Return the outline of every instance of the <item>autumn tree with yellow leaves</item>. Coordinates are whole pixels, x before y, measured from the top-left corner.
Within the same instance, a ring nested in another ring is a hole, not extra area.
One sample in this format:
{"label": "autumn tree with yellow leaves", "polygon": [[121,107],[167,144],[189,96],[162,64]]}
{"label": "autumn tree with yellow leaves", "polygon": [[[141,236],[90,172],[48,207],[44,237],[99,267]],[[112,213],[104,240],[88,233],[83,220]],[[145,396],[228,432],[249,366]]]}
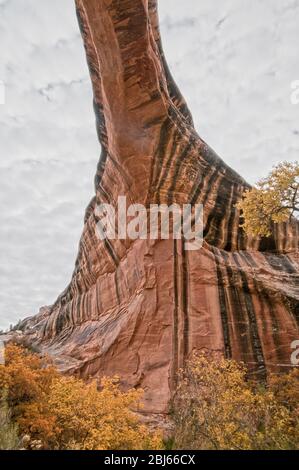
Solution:
{"label": "autumn tree with yellow leaves", "polygon": [[291,163],[289,162],[282,162],[275,167],[266,178],[259,181],[255,187],[249,190],[245,191],[243,199],[236,205],[242,213],[244,220],[242,226],[248,235],[269,237],[272,232],[273,225],[282,222],[290,221],[296,216],[299,211],[299,166],[298,162]]}
{"label": "autumn tree with yellow leaves", "polygon": [[142,391],[133,389],[126,392],[121,391],[118,378],[103,378],[99,389],[96,382],[86,383],[76,377],[67,377],[60,374],[46,357],[42,357],[16,345],[10,344],[6,347],[5,355],[6,361],[5,365],[0,365],[0,390],[2,397],[6,398],[8,407],[11,411],[11,418],[18,427],[20,436],[30,436],[30,441],[39,442],[42,449],[113,450],[158,449],[162,447],[161,436],[159,432],[152,432],[144,425],[140,421],[133,409],[138,410],[141,406]]}
{"label": "autumn tree with yellow leaves", "polygon": [[[298,373],[285,374],[281,377],[273,376],[269,382],[268,386],[249,382],[246,378],[246,368],[232,360],[201,354],[193,358],[182,372],[173,407],[173,415],[175,424],[174,447],[180,449],[219,450],[278,450],[297,449],[299,445],[299,428],[298,403],[295,399],[298,397],[299,379]],[[284,396],[284,386],[288,392]],[[287,401],[287,406],[283,400],[283,396]]]}

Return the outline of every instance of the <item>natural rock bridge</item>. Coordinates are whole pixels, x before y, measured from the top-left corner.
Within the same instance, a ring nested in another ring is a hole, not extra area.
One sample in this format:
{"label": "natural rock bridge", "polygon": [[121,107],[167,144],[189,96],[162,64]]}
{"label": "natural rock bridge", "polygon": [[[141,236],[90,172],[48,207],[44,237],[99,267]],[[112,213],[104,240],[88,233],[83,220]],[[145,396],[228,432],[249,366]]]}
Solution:
{"label": "natural rock bridge", "polygon": [[[298,323],[299,301],[298,224],[276,226],[271,239],[248,239],[240,227],[240,215],[235,205],[249,185],[223,162],[195,131],[189,110],[172,78],[163,53],[158,25],[157,0],[75,0],[92,81],[97,129],[102,151],[95,178],[95,194],[86,211],[84,227],[75,268],[71,282],[52,307],[22,323],[23,334],[28,342],[54,355],[62,370],[77,373],[84,377],[119,374],[125,386],[139,386],[145,389],[145,412],[165,412],[175,386],[177,372],[192,351],[204,349],[219,352],[247,363],[251,372],[264,377],[270,369],[283,369],[290,366],[291,342],[299,338]],[[130,203],[204,204],[204,247],[196,252],[184,251],[183,240],[98,240],[95,228],[98,221],[95,209],[97,203],[116,204],[119,195],[125,195]]]}

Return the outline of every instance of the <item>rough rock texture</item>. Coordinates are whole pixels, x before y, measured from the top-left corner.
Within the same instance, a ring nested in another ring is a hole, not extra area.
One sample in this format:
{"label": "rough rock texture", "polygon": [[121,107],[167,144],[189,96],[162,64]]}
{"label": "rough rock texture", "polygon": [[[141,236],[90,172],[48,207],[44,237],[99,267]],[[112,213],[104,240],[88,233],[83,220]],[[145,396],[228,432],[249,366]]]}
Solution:
{"label": "rough rock texture", "polygon": [[[248,184],[222,161],[196,133],[187,106],[171,76],[162,51],[158,25],[156,0],[76,0],[77,12],[88,61],[94,92],[94,105],[98,134],[102,149],[95,180],[96,194],[88,206],[75,269],[71,282],[52,307],[23,323],[22,328],[27,341],[54,355],[62,370],[79,374],[84,377],[119,374],[125,386],[139,386],[145,389],[145,412],[164,413],[175,386],[178,370],[193,350],[206,348],[246,362],[252,372],[264,378],[270,369],[282,370],[290,366],[291,342],[298,338],[299,287],[298,224],[277,226],[273,238],[265,240],[248,240],[240,227],[240,215],[235,206]],[[118,195],[126,195],[129,203],[166,203],[202,203],[204,207],[204,246],[200,251],[184,251],[183,240],[99,241],[96,235],[96,203],[106,202],[116,205]]]}

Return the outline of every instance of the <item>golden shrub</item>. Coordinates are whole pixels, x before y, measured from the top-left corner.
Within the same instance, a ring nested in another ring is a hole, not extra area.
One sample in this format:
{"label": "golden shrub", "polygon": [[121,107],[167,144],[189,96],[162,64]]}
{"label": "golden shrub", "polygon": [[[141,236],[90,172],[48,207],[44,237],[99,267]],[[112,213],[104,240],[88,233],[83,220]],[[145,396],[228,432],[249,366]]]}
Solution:
{"label": "golden shrub", "polygon": [[62,376],[48,360],[14,344],[9,344],[6,349],[6,366],[0,366],[0,390],[7,395],[7,401],[12,411],[12,415],[19,428],[21,434],[30,436],[32,440],[41,441],[43,448],[56,449],[116,449],[158,449],[162,447],[161,434],[150,432],[146,426],[141,424],[136,414],[131,410],[140,407],[141,392],[134,389],[125,392],[121,391],[118,378],[103,378],[99,391],[96,382],[87,384],[77,378]]}
{"label": "golden shrub", "polygon": [[293,449],[298,447],[299,436],[298,429],[298,421],[294,422],[294,417],[289,409],[278,401],[270,387],[256,386],[246,381],[246,371],[245,367],[233,361],[220,358],[212,358],[203,354],[194,357],[187,365],[181,376],[179,385],[174,403],[175,437],[175,447],[182,449],[264,450],[273,449]]}

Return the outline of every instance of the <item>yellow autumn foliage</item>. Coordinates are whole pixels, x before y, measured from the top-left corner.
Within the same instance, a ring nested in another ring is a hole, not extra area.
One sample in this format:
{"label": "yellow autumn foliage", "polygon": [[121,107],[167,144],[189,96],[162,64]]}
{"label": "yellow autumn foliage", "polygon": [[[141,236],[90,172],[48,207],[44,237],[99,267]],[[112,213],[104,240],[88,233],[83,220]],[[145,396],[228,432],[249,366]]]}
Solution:
{"label": "yellow autumn foliage", "polygon": [[[121,390],[119,378],[104,378],[100,385],[95,382],[86,383],[75,377],[62,376],[46,357],[42,357],[16,345],[10,344],[6,348],[6,364],[0,366],[0,397],[2,401],[2,416],[4,433],[0,434],[0,447],[19,446],[19,441],[32,449],[123,450],[146,449],[159,449],[163,447],[161,433],[150,430],[148,426],[141,423],[136,411],[141,409],[142,390],[131,389],[125,392]],[[174,432],[173,449],[298,449],[299,433],[298,392],[299,372],[296,368],[288,374],[270,376],[267,386],[246,381],[247,372],[245,367],[231,360],[203,355],[194,356],[187,364],[180,377],[179,384],[173,406]]]}
{"label": "yellow autumn foliage", "polygon": [[[299,436],[298,417],[294,415],[293,410],[285,406],[276,398],[275,393],[270,386],[251,384],[246,380],[246,368],[236,362],[219,357],[212,358],[203,354],[194,357],[187,365],[181,377],[173,409],[175,426],[174,446],[179,449],[251,450],[290,449],[297,449],[299,445]],[[291,389],[298,387],[298,383],[293,382]],[[290,383],[287,374],[284,379],[286,383]]]}
{"label": "yellow autumn foliage", "polygon": [[87,384],[78,378],[63,376],[50,364],[48,360],[17,346],[10,344],[6,347],[6,364],[0,366],[0,392],[6,395],[8,404],[12,412],[12,416],[17,424],[22,435],[29,435],[33,440],[41,442],[43,448],[54,449],[103,450],[160,449],[162,445],[161,435],[157,432],[151,432],[145,425],[141,424],[137,414],[132,409],[138,410],[141,406],[142,391],[133,389],[126,392],[121,391],[118,378],[104,378],[99,387],[95,381]]}
{"label": "yellow autumn foliage", "polygon": [[282,162],[275,167],[266,178],[259,181],[256,186],[250,190],[245,191],[243,199],[237,204],[237,208],[241,211],[244,219],[243,228],[248,235],[269,237],[272,233],[273,225],[281,222],[285,222],[292,219],[295,214],[299,212],[299,166],[298,162],[291,163],[289,162]]}

